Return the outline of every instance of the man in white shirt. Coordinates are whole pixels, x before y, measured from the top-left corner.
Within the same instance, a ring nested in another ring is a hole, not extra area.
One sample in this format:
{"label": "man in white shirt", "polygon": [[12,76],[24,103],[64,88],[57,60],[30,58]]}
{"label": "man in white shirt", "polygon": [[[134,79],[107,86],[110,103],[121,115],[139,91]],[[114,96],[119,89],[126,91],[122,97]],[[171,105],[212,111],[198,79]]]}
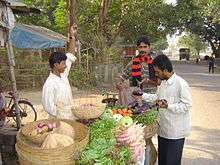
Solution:
{"label": "man in white shirt", "polygon": [[68,119],[74,119],[74,117],[71,110],[72,100],[72,94],[70,85],[68,79],[68,75],[72,64],[76,59],[76,58],[73,54],[69,53],[66,54],[61,52],[53,52],[49,58],[49,63],[51,68],[51,72],[45,83],[43,87],[42,98],[42,103],[45,111],[52,117]]}
{"label": "man in white shirt", "polygon": [[142,98],[147,101],[154,102],[159,106],[159,125],[160,125],[158,133],[158,165],[180,165],[181,163],[182,152],[184,144],[185,137],[189,135],[190,131],[190,115],[189,111],[192,105],[192,100],[188,84],[184,79],[174,73],[173,70],[172,64],[168,57],[164,55],[158,55],[153,61],[153,65],[155,72],[156,76],[158,76],[162,81],[160,86],[159,86],[156,94],[152,94],[144,93]]}

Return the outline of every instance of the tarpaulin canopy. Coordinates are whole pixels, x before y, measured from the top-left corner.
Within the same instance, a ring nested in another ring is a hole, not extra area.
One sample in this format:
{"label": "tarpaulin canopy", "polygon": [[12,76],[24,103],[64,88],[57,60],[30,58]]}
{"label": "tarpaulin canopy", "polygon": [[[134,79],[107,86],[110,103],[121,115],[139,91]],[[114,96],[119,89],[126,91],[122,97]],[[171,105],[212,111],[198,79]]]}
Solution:
{"label": "tarpaulin canopy", "polygon": [[12,29],[10,34],[10,38],[14,47],[22,49],[42,49],[55,48],[64,47],[65,46],[66,38],[66,37],[60,34],[43,27],[37,26],[32,25],[16,24],[13,29]]}

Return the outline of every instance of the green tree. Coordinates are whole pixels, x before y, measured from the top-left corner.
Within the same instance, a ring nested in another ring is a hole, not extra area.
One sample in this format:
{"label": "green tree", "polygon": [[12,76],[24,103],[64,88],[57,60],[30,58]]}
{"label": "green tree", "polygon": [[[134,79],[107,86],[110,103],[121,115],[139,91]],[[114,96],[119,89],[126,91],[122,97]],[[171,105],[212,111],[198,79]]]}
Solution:
{"label": "green tree", "polygon": [[68,18],[66,10],[66,0],[59,0],[57,5],[56,8],[53,13],[55,18],[55,25],[58,32],[65,33],[66,35],[68,23]]}
{"label": "green tree", "polygon": [[205,41],[207,41],[210,45],[216,57],[220,57],[220,9],[219,11],[220,5],[220,1],[218,0],[178,0],[177,2],[177,6],[175,7],[176,13],[176,20],[179,19],[179,23],[175,25],[181,30],[184,30],[197,35]]}
{"label": "green tree", "polygon": [[208,44],[201,40],[202,39],[198,36],[193,34],[188,34],[184,35],[179,39],[178,44],[180,46],[190,48],[191,51],[195,54],[197,55],[195,56],[199,56],[199,53],[203,50],[207,49],[208,45]]}
{"label": "green tree", "polygon": [[155,49],[159,51],[165,50],[168,46],[168,44],[167,39],[163,39],[159,40],[152,44],[154,49]]}
{"label": "green tree", "polygon": [[[169,13],[175,13],[175,7],[166,4],[161,0],[116,0],[112,1],[108,0],[76,0],[77,7],[76,10],[76,14],[78,29],[78,37],[82,43],[83,47],[91,47],[98,52],[103,47],[97,47],[96,43],[101,41],[109,47],[113,46],[115,42],[119,40],[123,43],[131,44],[136,42],[137,37],[143,34],[148,35],[152,43],[166,39],[166,35],[175,32],[176,28],[174,25],[176,16]],[[67,28],[68,16],[66,10],[66,0],[25,0],[23,1],[29,5],[40,8],[43,12],[39,15],[33,15],[29,17],[19,17],[19,22],[29,23],[37,25],[44,26],[61,33],[66,34]]]}
{"label": "green tree", "polygon": [[41,14],[33,14],[27,17],[28,16],[15,16],[17,17],[17,21],[21,23],[31,24],[41,26],[46,27],[52,30],[56,30],[55,21],[54,10],[57,8],[58,0],[23,0],[23,2],[29,6],[35,7],[41,10]]}

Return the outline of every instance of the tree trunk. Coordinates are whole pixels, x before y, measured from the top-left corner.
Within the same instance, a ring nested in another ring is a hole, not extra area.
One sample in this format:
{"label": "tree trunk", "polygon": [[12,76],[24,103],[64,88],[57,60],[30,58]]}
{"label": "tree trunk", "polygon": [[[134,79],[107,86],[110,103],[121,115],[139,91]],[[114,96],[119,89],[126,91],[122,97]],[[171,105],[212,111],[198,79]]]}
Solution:
{"label": "tree trunk", "polygon": [[68,32],[68,36],[67,51],[73,54],[75,54],[76,38],[77,37],[75,33],[75,36],[70,36],[70,30],[72,25],[74,28],[74,30],[77,30],[76,16],[75,12],[76,6],[76,0],[67,0],[67,7],[69,15],[69,23]]}
{"label": "tree trunk", "polygon": [[218,46],[215,52],[214,51],[215,57],[216,58],[220,58],[220,45],[218,45]]}
{"label": "tree trunk", "polygon": [[106,30],[107,30],[106,28],[107,24],[106,26],[107,22],[107,18],[108,8],[111,2],[111,0],[102,0],[101,5],[100,11],[99,14],[99,31],[103,33],[103,34],[107,32]]}
{"label": "tree trunk", "polygon": [[220,58],[220,44],[216,44],[218,45],[214,44],[211,40],[207,41],[210,43],[212,50],[215,56],[215,58]]}

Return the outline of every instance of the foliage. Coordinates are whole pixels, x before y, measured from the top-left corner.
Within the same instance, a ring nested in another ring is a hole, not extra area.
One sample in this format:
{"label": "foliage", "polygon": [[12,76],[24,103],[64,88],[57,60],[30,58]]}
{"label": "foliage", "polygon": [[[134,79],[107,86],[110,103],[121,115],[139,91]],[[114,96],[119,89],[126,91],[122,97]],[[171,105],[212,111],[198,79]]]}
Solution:
{"label": "foliage", "polygon": [[58,3],[58,4],[54,12],[52,13],[54,14],[56,27],[58,32],[62,32],[60,33],[66,32],[67,27],[68,19],[67,13],[65,9],[66,8],[66,4],[65,0],[60,0]]}
{"label": "foliage", "polygon": [[168,46],[168,43],[166,39],[161,39],[157,41],[158,42],[153,43],[153,48],[159,51],[165,50]]}
{"label": "foliage", "polygon": [[96,87],[98,83],[98,81],[95,75],[95,73],[92,73],[88,74],[86,70],[82,67],[78,67],[80,66],[76,67],[75,66],[74,70],[70,71],[69,76],[69,80],[71,85],[76,87],[80,89],[82,89]]}
{"label": "foliage", "polygon": [[203,42],[199,37],[199,36],[192,34],[187,34],[183,36],[179,39],[178,43],[179,42],[178,44],[181,46],[185,47],[190,48],[190,52],[191,50],[194,54],[199,55],[200,51],[205,50],[207,47],[208,46],[207,43]]}
{"label": "foliage", "polygon": [[176,7],[176,11],[177,19],[179,19],[179,24],[175,25],[181,30],[185,30],[190,32],[190,33],[198,35],[201,38],[209,43],[212,48],[213,52],[217,55],[215,56],[220,56],[220,10],[219,12],[220,5],[220,1],[218,0],[203,0],[199,1],[195,0],[179,0],[177,1],[178,5]]}
{"label": "foliage", "polygon": [[[145,0],[141,1],[133,0],[120,0],[110,1],[110,5],[107,9],[107,14],[105,24],[105,32],[103,33],[99,28],[99,20],[102,0],[90,1],[92,0],[76,0],[76,15],[78,28],[78,32],[77,36],[82,44],[82,49],[93,49],[91,61],[106,61],[110,59],[117,60],[121,59],[121,48],[117,45],[126,44],[131,44],[136,42],[137,37],[143,34],[147,34],[151,40],[152,43],[155,43],[155,48],[164,49],[168,44],[165,42],[167,33],[174,33],[175,28],[174,24],[176,19],[175,15],[169,13],[174,13],[175,8],[164,3],[163,0]],[[41,9],[42,13],[38,15],[33,14],[28,17],[24,16],[17,16],[19,22],[44,26],[63,34],[67,34],[67,20],[66,1],[64,0],[22,0],[28,5]]]}
{"label": "foliage", "polygon": [[45,27],[49,28],[49,29],[57,31],[57,30],[55,27],[55,19],[53,11],[57,8],[57,0],[23,0],[23,2],[29,6],[35,7],[41,10],[41,14],[31,14],[30,16],[24,15],[17,15],[17,21],[21,23],[31,24]]}
{"label": "foliage", "polygon": [[[171,15],[169,14],[173,7],[166,4],[161,0],[146,0],[142,1],[126,0],[119,0],[111,1],[108,10],[107,14],[106,27],[106,31],[104,34],[99,31],[99,25],[98,23],[100,6],[102,0],[91,1],[89,0],[81,0],[77,2],[76,15],[78,26],[79,35],[80,39],[87,43],[91,38],[92,35],[102,35],[105,39],[107,44],[110,45],[114,43],[118,36],[122,37],[126,43],[133,43],[140,34],[148,34],[153,42],[159,40],[157,39],[165,38],[167,34],[173,31]],[[37,25],[42,25],[59,32],[65,32],[67,20],[66,12],[65,11],[66,5],[64,0],[22,0],[27,4],[41,9],[43,14],[37,15],[33,15],[29,17],[19,17],[19,22],[31,23]]]}

